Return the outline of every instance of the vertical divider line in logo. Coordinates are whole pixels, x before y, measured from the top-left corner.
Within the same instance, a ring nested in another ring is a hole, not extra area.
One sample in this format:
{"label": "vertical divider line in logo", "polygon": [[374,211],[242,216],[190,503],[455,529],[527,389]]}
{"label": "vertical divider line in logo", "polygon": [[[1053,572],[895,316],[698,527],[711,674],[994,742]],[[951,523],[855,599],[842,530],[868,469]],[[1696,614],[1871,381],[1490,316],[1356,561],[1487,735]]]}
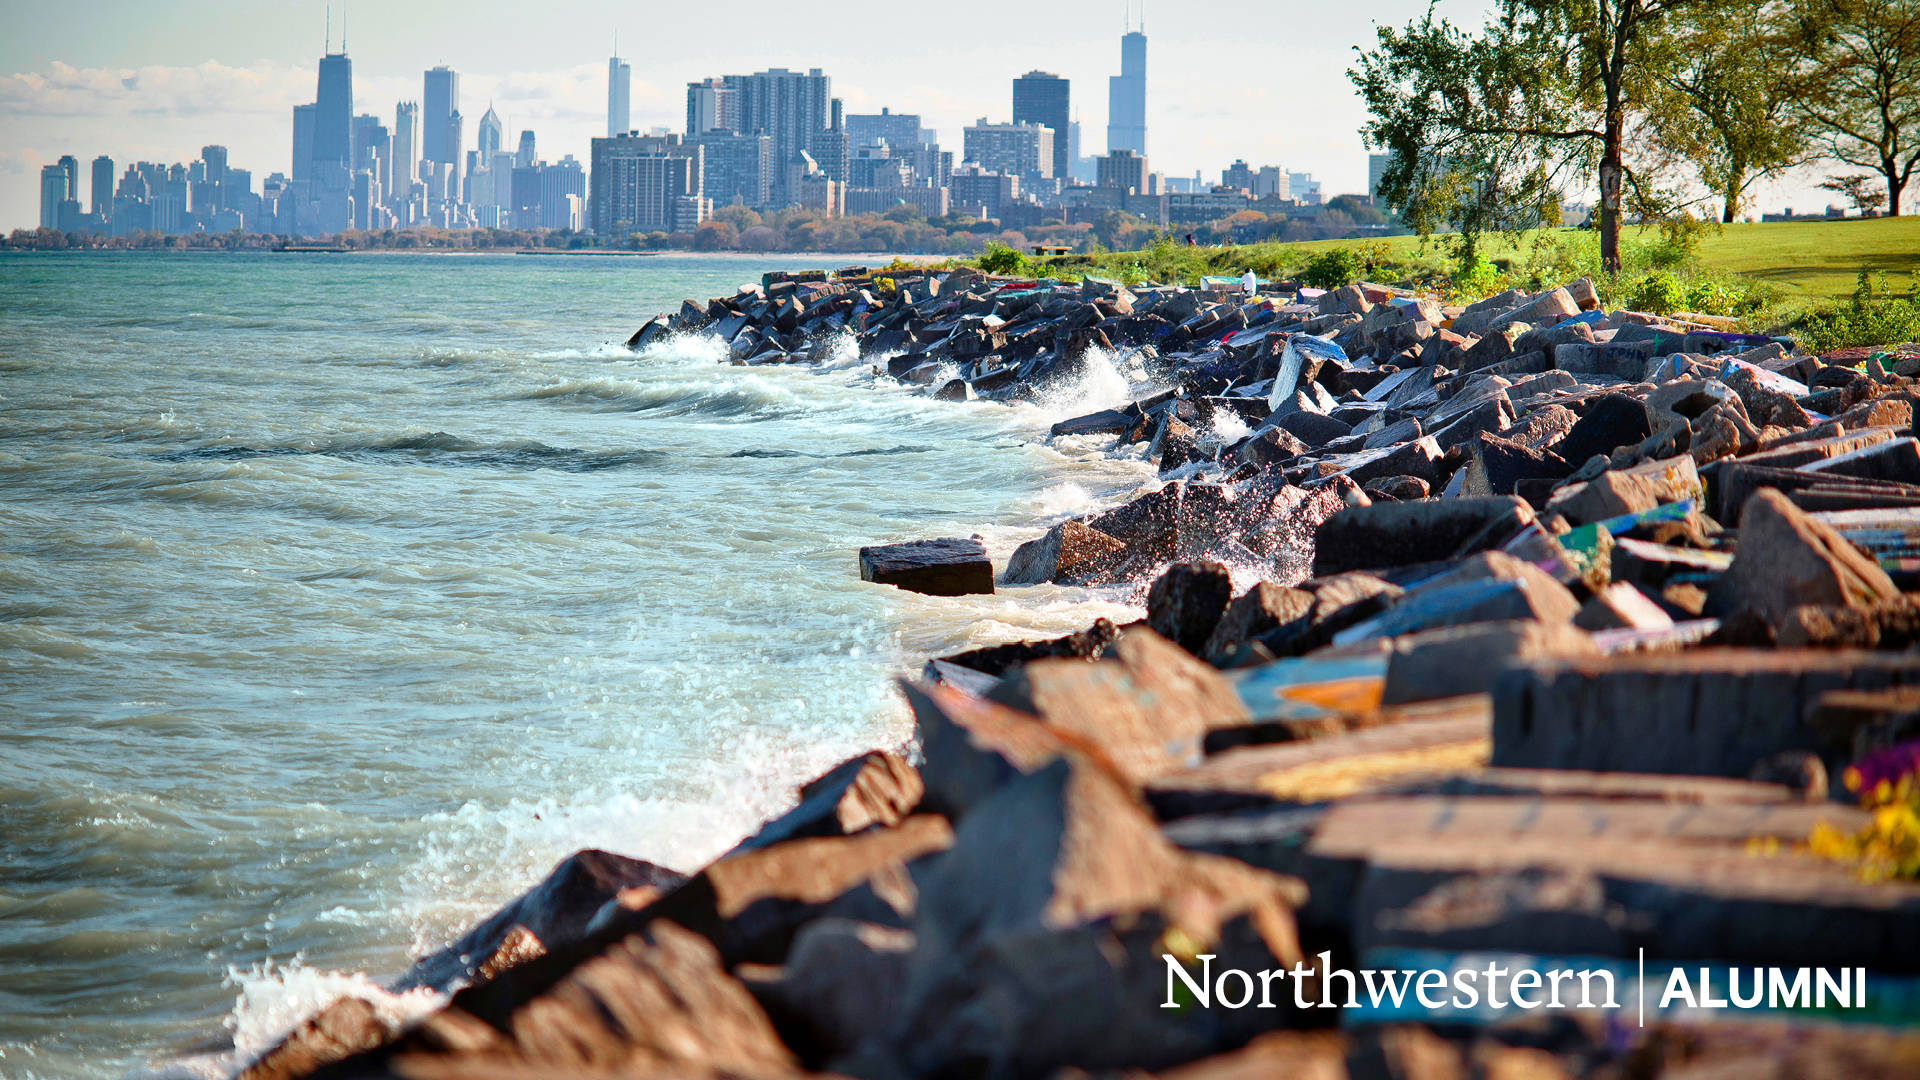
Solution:
{"label": "vertical divider line in logo", "polygon": [[1645,974],[1644,945],[1638,948],[1638,961],[1639,975],[1637,981],[1638,1015],[1638,1026],[1644,1029],[1645,999]]}

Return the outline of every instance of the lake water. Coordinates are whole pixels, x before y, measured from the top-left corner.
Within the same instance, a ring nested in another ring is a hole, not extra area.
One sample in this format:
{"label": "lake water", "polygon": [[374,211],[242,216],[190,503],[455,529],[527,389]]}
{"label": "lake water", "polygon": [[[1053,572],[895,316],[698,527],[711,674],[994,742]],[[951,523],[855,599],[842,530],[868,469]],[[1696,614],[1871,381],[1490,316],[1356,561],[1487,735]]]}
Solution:
{"label": "lake water", "polygon": [[1047,588],[965,599],[930,599],[858,582],[855,552],[864,543],[981,532],[998,560],[1040,526],[1142,482],[1150,467],[1042,440],[1049,421],[1113,402],[1124,389],[1109,369],[1037,406],[939,403],[874,378],[849,348],[822,367],[729,367],[711,341],[687,337],[637,357],[618,344],[646,318],[689,297],[725,295],[765,270],[819,265],[808,258],[129,253],[0,256],[0,1022],[0,1077],[218,1075],[337,994],[355,991],[401,1013],[433,1002],[385,998],[373,987],[587,845],[692,870],[790,802],[793,787],[854,752],[905,741],[911,725],[891,683],[931,652],[1082,628],[1098,615],[1133,616],[1123,598]]}

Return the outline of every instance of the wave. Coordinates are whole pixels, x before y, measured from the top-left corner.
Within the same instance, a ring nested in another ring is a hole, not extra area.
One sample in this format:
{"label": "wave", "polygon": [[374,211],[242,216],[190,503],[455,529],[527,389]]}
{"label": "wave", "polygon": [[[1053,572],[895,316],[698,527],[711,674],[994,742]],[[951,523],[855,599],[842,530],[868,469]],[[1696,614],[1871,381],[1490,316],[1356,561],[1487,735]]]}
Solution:
{"label": "wave", "polygon": [[665,452],[645,449],[599,451],[553,446],[529,439],[485,444],[440,431],[376,438],[335,439],[290,446],[263,446],[228,444],[197,447],[155,455],[154,460],[168,462],[223,461],[302,456],[327,456],[351,461],[376,462],[403,457],[436,465],[515,470],[551,469],[582,473],[660,464],[671,456]]}

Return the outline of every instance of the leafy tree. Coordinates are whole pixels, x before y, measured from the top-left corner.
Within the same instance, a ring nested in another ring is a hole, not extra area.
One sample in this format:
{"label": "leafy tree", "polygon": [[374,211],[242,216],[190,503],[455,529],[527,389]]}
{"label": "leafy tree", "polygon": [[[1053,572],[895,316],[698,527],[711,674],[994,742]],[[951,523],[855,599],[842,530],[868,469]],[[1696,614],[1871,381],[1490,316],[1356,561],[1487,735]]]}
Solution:
{"label": "leafy tree", "polygon": [[1704,186],[1722,201],[1722,222],[1734,222],[1747,190],[1756,182],[1781,175],[1811,158],[1812,141],[1796,114],[1805,76],[1789,5],[1781,0],[1721,0],[1676,11],[1670,18],[1669,32],[1642,42],[1643,65],[1651,77],[1649,113],[1651,141],[1661,150],[1692,165]]}
{"label": "leafy tree", "polygon": [[1920,166],[1920,0],[1799,0],[1797,10],[1800,39],[1812,59],[1812,70],[1799,104],[1803,116],[1819,131],[1827,154],[1843,163],[1872,170],[1885,180],[1890,216],[1901,214],[1901,193]]}
{"label": "leafy tree", "polygon": [[1818,186],[1823,189],[1833,191],[1848,199],[1855,209],[1864,212],[1877,208],[1887,201],[1888,193],[1872,189],[1878,179],[1870,174],[1848,174],[1830,177]]}
{"label": "leafy tree", "polygon": [[1498,0],[1493,16],[1478,33],[1463,32],[1430,10],[1403,29],[1379,27],[1377,44],[1349,74],[1372,114],[1364,132],[1369,143],[1391,154],[1379,192],[1422,236],[1450,223],[1462,232],[1462,261],[1473,262],[1477,233],[1537,224],[1550,200],[1557,206],[1559,185],[1583,174],[1591,175],[1600,193],[1601,256],[1605,269],[1618,271],[1623,185],[1649,186],[1651,178],[1629,172],[1625,150],[1630,118],[1645,106],[1645,48],[1675,11],[1714,0]]}

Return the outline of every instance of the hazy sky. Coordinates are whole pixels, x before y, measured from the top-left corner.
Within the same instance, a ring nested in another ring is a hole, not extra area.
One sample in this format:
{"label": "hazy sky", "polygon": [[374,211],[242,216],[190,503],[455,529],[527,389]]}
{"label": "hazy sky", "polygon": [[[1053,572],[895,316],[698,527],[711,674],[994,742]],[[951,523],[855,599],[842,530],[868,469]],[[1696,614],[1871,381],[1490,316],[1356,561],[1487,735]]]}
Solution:
{"label": "hazy sky", "polygon": [[[694,79],[777,66],[824,69],[849,112],[918,112],[958,156],[962,128],[980,117],[1008,119],[1012,78],[1037,67],[1069,78],[1086,154],[1104,148],[1107,76],[1117,74],[1126,0],[980,0],[965,4],[873,4],[576,0],[546,3],[469,0],[334,1],[332,11],[336,44],[344,21],[354,71],[355,111],[392,121],[395,102],[422,98],[422,70],[442,62],[458,70],[468,149],[489,101],[506,121],[509,146],[531,127],[543,158],[588,157],[588,139],[604,133],[606,60],[618,31],[620,52],[633,63],[632,120],[635,127],[684,126],[684,84]],[[116,176],[131,160],[192,161],[205,143],[226,145],[233,166],[251,169],[256,181],[289,168],[292,105],[312,101],[326,24],[325,0],[86,0],[82,3],[0,0],[0,229],[37,224],[39,167],[71,152],[82,161],[82,202],[90,200],[89,161],[102,152],[116,159]],[[1371,45],[1376,21],[1401,25],[1424,9],[1424,0],[1376,0],[1364,4],[1274,0],[1162,1],[1147,6],[1149,165],[1158,172],[1191,176],[1197,168],[1212,182],[1235,157],[1316,174],[1329,194],[1365,190],[1364,110],[1345,75],[1357,45]],[[1759,193],[1765,207],[1825,205],[1804,179]],[[1458,21],[1479,22],[1482,1],[1444,0],[1441,10]]]}

